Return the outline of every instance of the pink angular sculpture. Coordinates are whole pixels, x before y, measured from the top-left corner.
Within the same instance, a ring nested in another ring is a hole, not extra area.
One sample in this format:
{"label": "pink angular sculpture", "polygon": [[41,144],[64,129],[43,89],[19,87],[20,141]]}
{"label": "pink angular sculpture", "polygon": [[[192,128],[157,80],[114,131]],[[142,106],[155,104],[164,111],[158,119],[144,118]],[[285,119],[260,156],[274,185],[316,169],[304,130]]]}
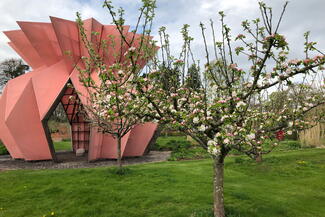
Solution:
{"label": "pink angular sculpture", "polygon": [[[83,67],[81,57],[88,55],[87,51],[80,39],[78,27],[75,22],[54,17],[50,17],[52,23],[28,22],[18,22],[21,30],[8,31],[4,32],[10,40],[9,44],[34,70],[8,82],[0,99],[0,138],[13,158],[28,160],[47,160],[52,159],[56,161],[55,151],[48,127],[47,122],[50,116],[59,103],[62,103],[71,126],[73,150],[83,149],[88,151],[88,161],[105,158],[116,159],[117,155],[116,141],[112,136],[100,133],[87,122],[82,111],[82,106],[86,101],[85,96],[87,92],[79,80],[79,72],[75,66]],[[142,156],[156,129],[157,125],[153,123],[147,123],[134,127],[122,140],[122,150],[123,156]],[[104,25],[92,18],[84,21],[84,26],[89,40],[96,42],[114,37],[115,42],[121,41],[116,26]],[[108,65],[113,63],[113,54],[127,49],[123,46],[109,46],[107,51],[98,50]],[[129,27],[125,26],[124,30],[130,38],[134,33],[128,33]],[[100,34],[93,35],[92,31]],[[80,98],[79,104],[76,98]],[[68,50],[69,55],[65,55]],[[144,67],[144,62],[140,63]]]}

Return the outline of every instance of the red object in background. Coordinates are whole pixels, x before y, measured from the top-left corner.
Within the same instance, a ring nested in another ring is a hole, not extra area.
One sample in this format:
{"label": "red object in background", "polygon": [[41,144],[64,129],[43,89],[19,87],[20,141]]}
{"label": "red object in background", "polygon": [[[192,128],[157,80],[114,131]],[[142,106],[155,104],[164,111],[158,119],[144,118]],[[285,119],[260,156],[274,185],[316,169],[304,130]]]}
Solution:
{"label": "red object in background", "polygon": [[284,139],[284,133],[285,135],[284,131],[280,130],[281,131],[277,131],[276,134],[276,138],[281,141],[282,140]]}

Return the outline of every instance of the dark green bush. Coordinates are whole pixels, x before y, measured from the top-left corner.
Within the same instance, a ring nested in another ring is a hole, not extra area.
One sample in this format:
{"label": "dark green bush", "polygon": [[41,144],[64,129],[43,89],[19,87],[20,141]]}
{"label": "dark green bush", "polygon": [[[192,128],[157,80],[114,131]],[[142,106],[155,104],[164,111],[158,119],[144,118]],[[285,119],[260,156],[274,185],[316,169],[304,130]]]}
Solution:
{"label": "dark green bush", "polygon": [[55,133],[59,132],[59,123],[55,121],[51,120],[49,122],[48,120],[48,125],[50,132],[51,133]]}
{"label": "dark green bush", "polygon": [[300,142],[296,140],[284,140],[286,141],[282,141],[280,144],[280,149],[293,150],[302,148],[302,146]]}
{"label": "dark green bush", "polygon": [[152,149],[152,150],[163,151],[174,151],[183,148],[188,148],[192,146],[192,143],[188,141],[184,140],[180,140],[172,139],[164,143],[156,143]]}
{"label": "dark green bush", "polygon": [[185,134],[181,132],[176,130],[170,129],[170,127],[166,126],[165,126],[161,133],[161,135],[166,136],[164,137],[170,136],[168,137],[173,136],[185,136]]}
{"label": "dark green bush", "polygon": [[187,149],[191,147],[192,146],[193,146],[191,142],[187,141],[180,141],[173,140],[169,141],[166,145],[166,146],[172,148],[170,149],[176,151],[178,150]]}
{"label": "dark green bush", "polygon": [[183,160],[202,159],[209,158],[210,156],[210,155],[206,150],[201,147],[192,147],[188,148],[181,148],[174,151],[172,151],[171,156],[169,159],[170,161]]}
{"label": "dark green bush", "polygon": [[6,148],[0,140],[0,155],[4,155],[9,154]]}
{"label": "dark green bush", "polygon": [[65,142],[70,142],[71,140],[71,138],[63,138],[62,141]]}
{"label": "dark green bush", "polygon": [[279,144],[276,149],[277,150],[294,150],[302,148],[301,143],[297,140],[292,140],[286,139],[280,142],[276,140],[271,141],[271,140],[265,142],[263,145],[265,148],[266,149],[267,149],[274,143],[279,143]]}

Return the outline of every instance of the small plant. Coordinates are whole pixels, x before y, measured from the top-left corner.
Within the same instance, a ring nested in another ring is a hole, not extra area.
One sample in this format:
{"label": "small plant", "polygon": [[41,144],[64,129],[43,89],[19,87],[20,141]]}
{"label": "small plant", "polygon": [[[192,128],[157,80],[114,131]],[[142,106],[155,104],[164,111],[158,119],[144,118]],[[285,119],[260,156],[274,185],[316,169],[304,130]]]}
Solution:
{"label": "small plant", "polygon": [[300,166],[304,166],[308,165],[308,162],[307,162],[303,160],[300,160],[295,163],[298,163],[296,164]]}

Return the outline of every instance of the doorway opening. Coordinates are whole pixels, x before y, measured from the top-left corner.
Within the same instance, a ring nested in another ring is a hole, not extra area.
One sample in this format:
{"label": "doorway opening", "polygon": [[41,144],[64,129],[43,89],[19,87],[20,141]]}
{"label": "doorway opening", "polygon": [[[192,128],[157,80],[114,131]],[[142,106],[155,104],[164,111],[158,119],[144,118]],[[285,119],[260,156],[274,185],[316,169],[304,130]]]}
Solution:
{"label": "doorway opening", "polygon": [[62,162],[63,161],[88,160],[87,154],[89,149],[90,125],[86,118],[85,112],[80,100],[76,91],[70,81],[64,89],[57,100],[56,105],[53,105],[53,111],[48,119],[47,124],[48,130],[50,133],[50,139],[52,143],[50,147],[52,155],[54,161]]}

